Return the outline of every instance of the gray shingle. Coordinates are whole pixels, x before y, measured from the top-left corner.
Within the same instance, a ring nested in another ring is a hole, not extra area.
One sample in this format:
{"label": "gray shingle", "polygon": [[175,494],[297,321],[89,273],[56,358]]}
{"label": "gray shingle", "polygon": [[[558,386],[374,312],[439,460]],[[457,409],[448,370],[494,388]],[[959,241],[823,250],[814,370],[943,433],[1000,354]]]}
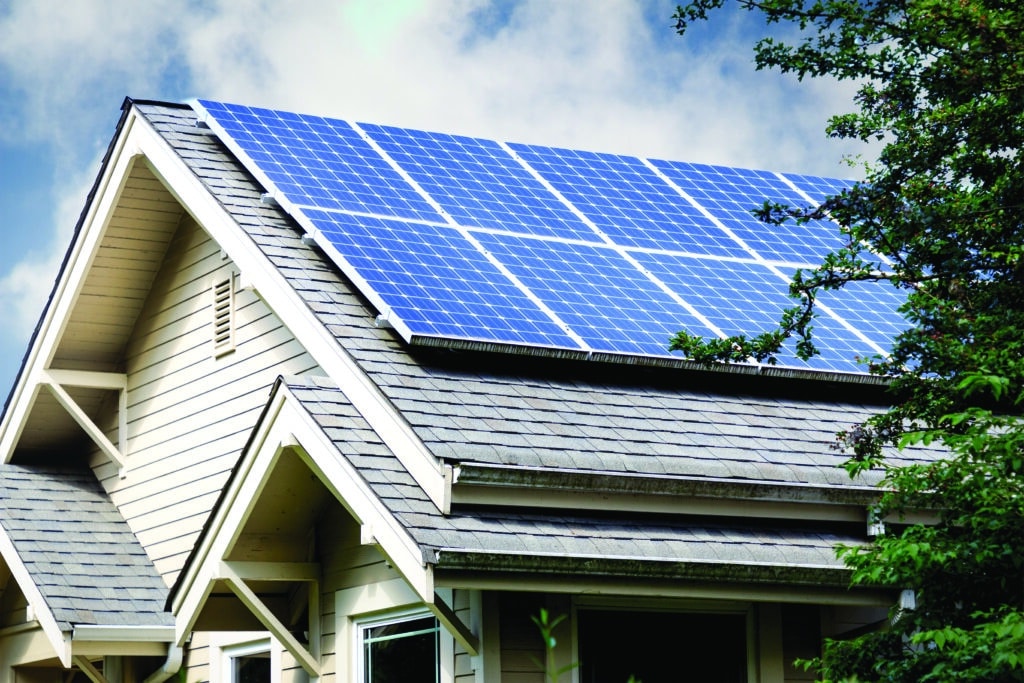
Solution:
{"label": "gray shingle", "polygon": [[173,625],[173,617],[164,611],[167,588],[126,523],[117,511],[90,470],[14,465],[0,465],[0,523],[62,629],[69,629],[77,624],[113,625]]}

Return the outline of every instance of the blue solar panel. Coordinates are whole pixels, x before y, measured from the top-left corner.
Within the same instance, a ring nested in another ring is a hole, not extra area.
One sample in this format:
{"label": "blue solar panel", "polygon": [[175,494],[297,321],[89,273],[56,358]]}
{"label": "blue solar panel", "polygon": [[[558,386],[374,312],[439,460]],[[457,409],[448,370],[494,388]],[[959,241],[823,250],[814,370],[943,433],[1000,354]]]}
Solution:
{"label": "blue solar panel", "polygon": [[623,246],[673,250],[696,254],[743,257],[750,256],[746,250],[693,205],[683,199],[678,192],[662,180],[638,158],[525,145],[510,146],[615,243]]}
{"label": "blue solar panel", "polygon": [[[467,342],[669,358],[668,341],[680,329],[709,338],[717,333],[753,335],[774,328],[783,309],[792,306],[786,277],[767,263],[812,267],[843,241],[835,224],[765,226],[750,213],[766,200],[801,206],[839,190],[849,182],[790,173],[784,179],[773,173],[520,145],[372,125],[353,126],[342,121],[202,101],[210,126],[282,203],[405,338]],[[906,324],[896,311],[903,297],[885,284],[862,283],[840,293],[823,293],[819,299],[836,317],[820,314],[813,330],[822,354],[806,364],[793,357],[782,361],[785,365],[846,372],[864,371],[854,360],[883,349]]]}
{"label": "blue solar panel", "polygon": [[532,235],[599,241],[599,236],[498,144],[491,141],[365,124],[360,125],[459,225],[491,228]]}
{"label": "blue solar panel", "polygon": [[674,332],[684,328],[700,330],[701,334],[708,335],[712,332],[681,305],[662,291],[621,255],[609,248],[492,234],[480,234],[479,238],[492,254],[539,297],[595,351],[660,356],[667,355],[668,341]]}
{"label": "blue solar panel", "polygon": [[364,280],[378,299],[378,304],[391,310],[413,335],[435,336],[531,345],[580,348],[552,320],[455,229],[337,212],[306,210],[304,214],[338,252],[357,278]]}
{"label": "blue solar panel", "polygon": [[822,202],[826,197],[838,194],[843,190],[852,186],[853,181],[824,177],[786,173],[785,178],[807,195],[815,202]]}
{"label": "blue solar panel", "polygon": [[840,290],[822,291],[818,296],[818,300],[887,352],[890,348],[894,337],[909,327],[908,321],[897,311],[905,300],[905,296],[898,290],[887,283],[865,282],[850,282]]}
{"label": "blue solar panel", "polygon": [[[795,306],[798,302],[788,296],[788,282],[766,266],[758,263],[736,262],[668,254],[648,253],[635,255],[639,262],[727,335],[745,335],[749,337],[776,328],[781,310]],[[837,321],[820,313],[814,324],[814,337],[825,353],[806,362],[796,359],[792,342],[785,365],[810,367],[849,372],[859,371],[854,357],[871,355],[876,352],[871,346]]]}
{"label": "blue solar panel", "polygon": [[794,206],[807,206],[808,202],[777,176],[769,172],[666,161],[652,161],[654,165],[718,219],[764,259],[794,263],[817,264],[828,253],[842,246],[843,242],[837,225],[826,222],[812,222],[802,226],[789,222],[781,226],[767,226],[751,213],[753,209],[760,208],[766,200]]}
{"label": "blue solar panel", "polygon": [[345,121],[204,101],[200,101],[212,126],[220,128],[236,146],[235,152],[247,156],[255,165],[254,173],[263,183],[277,189],[293,205],[440,221],[442,217]]}

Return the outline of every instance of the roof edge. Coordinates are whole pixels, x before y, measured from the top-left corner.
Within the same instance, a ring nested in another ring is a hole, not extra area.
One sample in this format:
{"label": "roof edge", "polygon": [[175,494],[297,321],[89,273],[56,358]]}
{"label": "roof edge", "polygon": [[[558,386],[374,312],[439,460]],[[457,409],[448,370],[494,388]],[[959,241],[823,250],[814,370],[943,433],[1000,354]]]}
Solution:
{"label": "roof edge", "polygon": [[543,489],[566,492],[637,494],[664,496],[686,496],[799,503],[822,503],[840,505],[869,505],[875,503],[881,492],[875,486],[855,484],[847,486],[837,486],[791,482],[644,474],[557,468],[547,468],[464,462],[453,466],[453,490],[463,486],[481,486],[512,489],[516,488]]}
{"label": "roof edge", "polygon": [[450,549],[439,549],[434,552],[433,563],[437,570],[450,570],[495,573],[566,574],[599,577],[716,581],[732,583],[761,583],[849,588],[852,571],[840,565],[803,565],[735,562],[706,560],[643,559],[590,556],[523,554]]}

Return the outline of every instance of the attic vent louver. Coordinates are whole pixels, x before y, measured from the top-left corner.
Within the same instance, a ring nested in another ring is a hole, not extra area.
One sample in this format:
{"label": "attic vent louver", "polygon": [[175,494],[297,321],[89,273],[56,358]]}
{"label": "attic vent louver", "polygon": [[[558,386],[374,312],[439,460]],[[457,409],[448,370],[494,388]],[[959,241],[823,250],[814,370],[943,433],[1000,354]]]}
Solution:
{"label": "attic vent louver", "polygon": [[226,278],[215,282],[212,289],[213,295],[213,351],[214,357],[219,357],[234,350],[235,346],[234,335],[234,322],[235,308],[234,285],[235,277],[233,273]]}

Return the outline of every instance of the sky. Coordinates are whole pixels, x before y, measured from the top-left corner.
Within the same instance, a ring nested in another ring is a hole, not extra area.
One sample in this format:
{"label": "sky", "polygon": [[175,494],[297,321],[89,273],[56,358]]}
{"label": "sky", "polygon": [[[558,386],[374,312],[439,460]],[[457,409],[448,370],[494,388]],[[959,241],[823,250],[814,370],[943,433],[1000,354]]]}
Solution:
{"label": "sky", "polygon": [[508,141],[829,176],[851,177],[843,158],[871,152],[826,137],[827,116],[851,109],[853,85],[828,81],[797,81],[794,77],[754,70],[752,44],[768,30],[760,18],[730,8],[679,38],[673,28],[674,0],[74,0],[0,0],[0,299],[0,398],[5,398],[16,377],[118,118],[124,97],[181,102],[202,98]]}

